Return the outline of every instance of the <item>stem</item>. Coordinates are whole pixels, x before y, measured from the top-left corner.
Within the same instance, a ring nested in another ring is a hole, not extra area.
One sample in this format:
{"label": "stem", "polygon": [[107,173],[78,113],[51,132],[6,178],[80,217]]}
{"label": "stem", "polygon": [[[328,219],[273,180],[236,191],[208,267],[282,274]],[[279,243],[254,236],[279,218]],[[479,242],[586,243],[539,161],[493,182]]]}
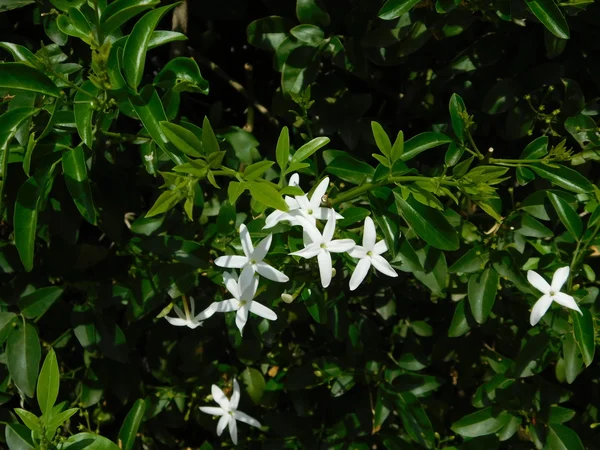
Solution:
{"label": "stem", "polygon": [[8,154],[9,150],[7,145],[3,147],[2,156],[1,170],[0,197],[0,212],[2,208],[4,191],[4,187],[6,183],[8,166]]}
{"label": "stem", "polygon": [[186,317],[191,319],[192,318],[189,307],[187,297],[184,295],[182,295],[184,310]]}
{"label": "stem", "polygon": [[[579,263],[580,259],[586,254],[581,253],[581,246],[582,242],[580,239],[577,244],[576,248],[571,261],[570,268],[571,274]],[[583,245],[583,249],[587,249],[592,240],[593,240],[600,230],[600,221],[595,227],[593,232]],[[568,288],[570,290],[572,286],[572,277],[569,277]]]}
{"label": "stem", "polygon": [[523,160],[517,159],[501,159],[491,158],[490,157],[489,162],[493,164],[527,164],[543,162],[546,161],[543,159],[527,159]]}
{"label": "stem", "polygon": [[480,160],[484,159],[484,156],[482,155],[474,141],[472,136],[470,132],[467,129],[467,136],[469,141],[476,153],[476,155]]}
{"label": "stem", "polygon": [[221,170],[216,170],[212,171],[213,175],[218,176],[238,177],[237,176],[238,172],[229,168],[222,166]]}

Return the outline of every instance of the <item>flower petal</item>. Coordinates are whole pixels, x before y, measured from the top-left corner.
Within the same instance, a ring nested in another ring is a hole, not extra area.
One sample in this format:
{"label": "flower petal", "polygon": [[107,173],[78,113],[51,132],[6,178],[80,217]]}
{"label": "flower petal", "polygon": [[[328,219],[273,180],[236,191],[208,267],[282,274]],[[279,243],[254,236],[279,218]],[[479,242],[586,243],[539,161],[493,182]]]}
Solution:
{"label": "flower petal", "polygon": [[209,305],[206,309],[202,311],[197,315],[193,318],[193,321],[201,324],[201,322],[213,316],[217,311],[215,302]]}
{"label": "flower petal", "polygon": [[255,266],[248,264],[241,272],[238,284],[241,294],[240,298],[244,297],[244,291],[253,283],[255,276]]}
{"label": "flower petal", "polygon": [[372,251],[376,241],[376,231],[374,223],[372,219],[367,216],[364,221],[363,238],[363,247],[368,251]]}
{"label": "flower petal", "polygon": [[349,250],[348,253],[351,257],[361,259],[366,257],[367,256],[367,252],[364,248],[364,247],[356,245],[356,246]]}
{"label": "flower petal", "polygon": [[231,416],[229,416],[229,430],[232,441],[234,445],[238,445],[237,434],[237,424],[235,418]]}
{"label": "flower petal", "polygon": [[245,256],[235,255],[227,255],[216,258],[214,262],[217,266],[225,268],[234,268],[238,269],[243,267],[244,265],[248,263],[249,259]]}
{"label": "flower petal", "polygon": [[198,327],[203,325],[204,324],[200,321],[189,320],[187,324],[187,327],[191,329],[195,329]]}
{"label": "flower petal", "polygon": [[254,249],[250,235],[250,234],[246,226],[242,223],[239,230],[241,243],[244,253],[246,257],[251,258],[252,252],[253,254]]}
{"label": "flower petal", "polygon": [[299,186],[299,175],[298,173],[294,173],[290,176],[288,184],[290,186]]}
{"label": "flower petal", "polygon": [[218,302],[213,302],[207,309],[211,308],[214,312],[218,312],[222,313],[234,311],[238,309],[239,305],[239,300],[231,298],[233,299],[230,299]]}
{"label": "flower petal", "polygon": [[240,332],[240,334],[243,334],[243,329],[245,326],[247,322],[248,318],[248,309],[247,305],[244,305],[237,310],[236,318],[235,321],[236,325]]}
{"label": "flower petal", "polygon": [[206,414],[222,416],[228,413],[220,407],[206,407],[202,406],[198,408]]}
{"label": "flower petal", "polygon": [[328,287],[331,281],[332,275],[332,261],[330,253],[326,251],[321,251],[317,256],[320,274],[321,283],[324,288]]}
{"label": "flower petal", "polygon": [[195,311],[195,302],[194,298],[190,297],[189,299],[190,307],[190,313],[191,317],[194,317]]}
{"label": "flower petal", "polygon": [[359,261],[352,275],[350,280],[349,285],[351,291],[355,290],[362,282],[368,273],[371,265],[371,262],[369,258],[364,258]]}
{"label": "flower petal", "polygon": [[219,419],[217,427],[217,435],[220,436],[229,423],[231,418],[231,416],[227,413],[228,414],[224,415]]}
{"label": "flower petal", "polygon": [[[313,209],[313,217],[319,220],[323,221],[328,219],[331,208],[320,207]],[[343,217],[336,213],[335,215],[336,219],[343,219]]]}
{"label": "flower petal", "polygon": [[241,295],[241,291],[239,287],[237,274],[230,272],[225,272],[223,275],[223,281],[226,288],[233,296],[234,298],[239,299]]}
{"label": "flower petal", "polygon": [[577,311],[583,315],[574,298],[566,293],[559,292],[554,294],[553,300],[560,305],[573,310]]}
{"label": "flower petal", "polygon": [[240,387],[238,381],[234,377],[233,382],[233,392],[229,401],[229,405],[231,410],[234,410],[238,408],[240,397]]}
{"label": "flower petal", "polygon": [[321,248],[319,244],[314,243],[307,246],[303,249],[292,253],[290,253],[290,255],[295,256],[299,256],[307,259],[312,258],[316,256],[320,253],[321,253],[323,249]]}
{"label": "flower petal", "polygon": [[553,291],[557,292],[561,290],[564,284],[568,280],[570,270],[569,266],[565,266],[556,270],[553,276],[551,287]]}
{"label": "flower petal", "polygon": [[349,251],[353,249],[357,244],[351,239],[337,239],[339,240],[334,240],[327,243],[327,251],[335,253],[341,253]]}
{"label": "flower petal", "polygon": [[180,308],[176,305],[174,305],[174,309],[177,316],[182,319],[187,320],[188,318]]}
{"label": "flower petal", "polygon": [[257,276],[252,273],[252,277],[247,280],[240,280],[240,284],[243,289],[241,299],[244,300],[249,301],[253,299],[258,287],[259,281]]}
{"label": "flower petal", "polygon": [[277,320],[277,316],[276,313],[267,307],[256,301],[252,301],[249,305],[249,310],[254,314],[260,317],[264,318],[268,320]]}
{"label": "flower petal", "polygon": [[336,221],[335,213],[333,209],[330,209],[328,213],[328,218],[322,234],[324,243],[327,243],[331,241],[333,237],[335,231]]}
{"label": "flower petal", "polygon": [[218,386],[213,384],[211,387],[211,393],[215,401],[220,407],[226,411],[229,411],[229,401],[223,392]]}
{"label": "flower petal", "polygon": [[246,414],[240,411],[235,411],[233,415],[235,419],[245,423],[252,426],[259,428],[261,427],[261,425],[257,420]]}
{"label": "flower petal", "polygon": [[303,196],[296,196],[295,199],[298,203],[299,209],[303,210],[307,212],[312,209],[311,203],[310,202],[306,196],[305,195]]}
{"label": "flower petal", "polygon": [[531,326],[535,326],[540,320],[550,307],[552,303],[552,298],[548,295],[544,295],[538,299],[538,300],[534,305],[531,312],[530,318],[530,322]]}
{"label": "flower petal", "polygon": [[272,242],[272,234],[269,234],[267,237],[260,241],[260,242],[255,249],[252,255],[252,259],[257,262],[262,261],[267,254]]}
{"label": "flower petal", "polygon": [[165,318],[171,325],[176,326],[187,326],[188,322],[187,319],[177,318],[166,316],[165,317]]}
{"label": "flower petal", "polygon": [[380,255],[388,250],[387,244],[384,239],[375,244],[372,251],[373,251],[373,253]]}
{"label": "flower petal", "polygon": [[260,262],[256,264],[257,272],[264,277],[270,280],[277,282],[285,282],[289,281],[289,277],[282,272],[274,268],[268,264],[264,262]]}
{"label": "flower petal", "polygon": [[320,206],[322,199],[326,192],[329,184],[329,178],[325,177],[315,188],[311,197],[310,202],[313,210],[318,208]]}
{"label": "flower petal", "polygon": [[527,274],[527,278],[530,284],[544,294],[548,294],[551,288],[549,284],[536,272],[532,270],[528,270]]}
{"label": "flower petal", "polygon": [[278,224],[280,220],[284,220],[280,217],[286,214],[284,211],[276,210],[275,210],[266,217],[265,224],[262,229],[266,229],[271,228]]}
{"label": "flower petal", "polygon": [[397,277],[398,275],[389,263],[389,262],[379,255],[372,255],[371,259],[372,263],[376,270],[388,276],[393,277]]}

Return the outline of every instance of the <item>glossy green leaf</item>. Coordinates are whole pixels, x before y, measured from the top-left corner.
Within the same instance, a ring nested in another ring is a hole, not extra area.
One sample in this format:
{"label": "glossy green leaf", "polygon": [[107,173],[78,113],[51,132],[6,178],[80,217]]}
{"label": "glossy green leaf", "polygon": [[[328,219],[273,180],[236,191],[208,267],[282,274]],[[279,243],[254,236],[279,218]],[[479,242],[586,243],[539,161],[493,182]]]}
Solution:
{"label": "glossy green leaf", "polygon": [[212,127],[208,118],[205,116],[203,120],[202,133],[202,147],[205,154],[209,155],[216,152],[220,152],[220,146]]}
{"label": "glossy green leaf", "polygon": [[288,127],[283,127],[280,133],[277,144],[276,149],[276,159],[281,171],[282,178],[289,163],[290,145],[289,132]]}
{"label": "glossy green leaf", "polygon": [[47,413],[51,411],[58,397],[60,381],[60,374],[57,359],[54,351],[51,347],[41,368],[38,380],[36,394],[38,404],[42,413],[46,417]]}
{"label": "glossy green leaf", "polygon": [[249,24],[246,31],[248,42],[254,46],[266,50],[275,50],[286,38],[290,29],[294,26],[294,23],[288,19],[277,16],[269,16],[254,21]]}
{"label": "glossy green leaf", "polygon": [[121,450],[121,448],[110,440],[106,438],[90,432],[82,432],[69,437],[62,445],[61,450]]}
{"label": "glossy green leaf", "polygon": [[302,24],[295,27],[290,30],[290,34],[300,41],[313,46],[317,46],[321,44],[325,38],[325,33],[320,27],[313,25],[306,24]]}
{"label": "glossy green leaf", "polygon": [[301,146],[292,156],[292,163],[298,163],[303,161],[308,158],[317,151],[328,144],[330,141],[330,139],[325,137],[319,137],[315,138]]}
{"label": "glossy green leaf", "polygon": [[387,134],[383,128],[378,122],[372,121],[371,126],[372,132],[377,146],[381,152],[386,157],[391,160],[391,154],[392,144]]}
{"label": "glossy green leaf", "polygon": [[373,177],[374,171],[373,167],[366,163],[353,158],[346,154],[342,154],[336,157],[327,165],[326,170],[327,172],[332,174],[345,181],[356,184],[361,184],[369,180]]}
{"label": "glossy green leaf", "polygon": [[250,397],[255,404],[259,404],[264,392],[266,383],[263,376],[261,372],[254,368],[248,367],[241,373],[241,380],[244,384],[247,392]]}
{"label": "glossy green leaf", "polygon": [[304,91],[315,80],[318,69],[318,57],[319,50],[312,46],[301,46],[292,50],[282,66],[282,71],[281,85],[284,93],[289,94],[299,94]]}
{"label": "glossy green leaf", "polygon": [[69,191],[77,208],[83,217],[91,224],[96,224],[96,213],[91,190],[90,181],[88,177],[85,153],[81,145],[71,150],[66,150],[62,156],[62,166],[66,184]]}
{"label": "glossy green leaf", "polygon": [[128,38],[123,51],[123,60],[127,62],[123,69],[124,75],[127,82],[135,91],[140,84],[144,72],[146,53],[152,33],[159,22],[166,13],[173,8],[177,4],[171,4],[156,9],[145,14],[134,26],[131,33]]}
{"label": "glossy green leaf", "polygon": [[313,24],[322,27],[327,27],[330,23],[330,16],[324,8],[324,2],[320,0],[296,0],[296,15],[300,23],[305,24]]}
{"label": "glossy green leaf", "polygon": [[467,113],[465,104],[461,97],[457,94],[453,94],[450,100],[449,107],[451,119],[451,122],[454,133],[459,140],[463,142],[466,136],[466,130],[465,117]]}
{"label": "glossy green leaf", "polygon": [[473,316],[477,322],[481,324],[485,322],[491,311],[495,302],[499,280],[498,274],[493,268],[489,267],[480,273],[472,274],[468,283],[468,296],[469,302]]}
{"label": "glossy green leaf", "polygon": [[583,369],[582,359],[574,337],[572,333],[567,333],[564,337],[562,343],[562,352],[564,364],[564,372],[567,383],[572,384]]}
{"label": "glossy green leaf", "polygon": [[0,13],[4,12],[9,10],[16,9],[26,6],[35,2],[35,0],[0,0]]}
{"label": "glossy green leaf", "polygon": [[191,157],[198,158],[202,158],[202,142],[194,134],[194,133],[179,125],[161,120],[160,125],[162,131],[168,140],[179,150],[186,155]]}
{"label": "glossy green leaf", "polygon": [[[6,423],[5,434],[6,443],[10,450],[34,450],[34,444],[31,438],[31,430],[19,423]],[[0,1],[0,13],[2,10],[2,4]]]}
{"label": "glossy green leaf", "polygon": [[419,237],[432,246],[441,250],[456,250],[459,246],[458,234],[441,212],[433,208],[424,205],[418,202],[411,197],[406,202],[401,196],[398,191],[394,190],[394,194],[397,207],[406,221],[412,229]]}
{"label": "glossy green leaf", "polygon": [[403,131],[399,131],[397,135],[396,139],[392,147],[391,152],[390,159],[392,163],[394,163],[401,158],[403,154],[405,149],[404,136]]}
{"label": "glossy green leaf", "polygon": [[411,10],[420,0],[387,0],[378,13],[379,18],[386,20],[392,20],[397,18],[401,16]]}
{"label": "glossy green leaf", "polygon": [[17,317],[15,313],[9,312],[0,312],[0,345],[4,343],[13,328],[13,320]]}
{"label": "glossy green leaf", "polygon": [[489,251],[485,248],[481,246],[475,246],[469,250],[454,263],[449,267],[448,271],[451,273],[471,273],[480,271],[489,260]]}
{"label": "glossy green leaf", "polygon": [[427,150],[452,142],[451,138],[441,133],[435,132],[424,132],[410,139],[404,143],[404,150],[399,159],[403,161],[407,161]]}
{"label": "glossy green leaf", "polygon": [[93,146],[93,139],[92,118],[94,110],[93,107],[94,103],[93,98],[97,96],[100,90],[89,80],[86,80],[79,88],[89,93],[94,97],[87,95],[80,91],[76,91],[73,107],[75,117],[75,121],[77,126],[77,130],[82,141],[87,147],[92,148]]}
{"label": "glossy green leaf", "polygon": [[16,386],[28,396],[32,398],[34,394],[41,356],[41,349],[37,333],[35,329],[32,325],[26,323],[21,325],[10,333],[7,343],[6,353],[8,368]]}
{"label": "glossy green leaf", "polygon": [[595,333],[594,320],[589,310],[585,308],[581,308],[583,315],[582,315],[575,311],[571,311],[571,317],[573,321],[575,338],[581,352],[586,368],[593,362],[595,351]]}
{"label": "glossy green leaf", "polygon": [[122,425],[118,435],[119,442],[121,442],[121,448],[124,450],[132,450],[134,446],[137,434],[140,426],[143,420],[146,409],[146,402],[142,399],[137,399],[127,415]]}
{"label": "glossy green leaf", "polygon": [[144,11],[160,4],[160,0],[113,0],[104,11],[101,18],[100,26],[104,35],[108,36],[129,20]]}
{"label": "glossy green leaf", "polygon": [[540,164],[532,164],[530,167],[540,176],[565,189],[578,194],[585,193],[593,191],[593,185],[585,177],[575,170],[563,165],[556,165],[552,166]]}
{"label": "glossy green leaf", "polygon": [[20,298],[18,303],[22,313],[26,318],[33,319],[37,319],[43,315],[60,297],[65,289],[59,286],[50,286],[44,288],[38,289],[31,293]]}
{"label": "glossy green leaf", "polygon": [[544,157],[548,152],[547,147],[548,149],[549,139],[547,136],[540,136],[526,146],[521,155],[519,159],[539,159]]}
{"label": "glossy green leaf", "polygon": [[509,422],[511,417],[506,411],[497,412],[491,407],[487,407],[464,417],[456,422],[451,427],[452,431],[464,437],[475,437],[489,435],[497,432]]}
{"label": "glossy green leaf", "polygon": [[252,197],[257,201],[262,203],[267,206],[284,211],[288,211],[288,206],[279,192],[270,184],[266,182],[251,181],[248,184]]}
{"label": "glossy green leaf", "polygon": [[579,239],[583,232],[583,224],[581,218],[566,200],[551,192],[546,193],[559,217],[559,218],[563,224],[575,239]]}
{"label": "glossy green leaf", "polygon": [[93,39],[91,34],[86,29],[82,29],[77,26],[72,22],[70,17],[65,14],[61,14],[56,18],[56,22],[58,27],[61,32],[68,36],[74,37],[84,42],[89,45],[93,45]]}
{"label": "glossy green leaf", "polygon": [[553,423],[549,425],[548,435],[546,443],[545,450],[584,450],[585,448],[582,443],[580,438],[574,430],[562,425]]}
{"label": "glossy green leaf", "polygon": [[30,66],[35,68],[39,65],[39,61],[37,57],[26,47],[12,43],[8,42],[0,42],[0,47],[10,52],[15,62],[25,63]]}
{"label": "glossy green leaf", "polygon": [[245,168],[244,172],[244,178],[247,180],[254,180],[262,176],[274,163],[271,161],[264,160],[266,161],[261,161],[252,164]]}
{"label": "glossy green leaf", "polygon": [[566,20],[555,0],[525,0],[525,2],[529,8],[542,24],[552,33],[556,36],[563,39],[569,39],[570,35],[569,28]]}
{"label": "glossy green leaf", "polygon": [[209,93],[209,86],[208,81],[203,78],[197,63],[192,58],[182,57],[171,59],[157,75],[154,80],[154,84],[162,88],[171,89],[175,92],[185,92],[200,93],[206,95]]}
{"label": "glossy green leaf", "polygon": [[42,425],[39,418],[34,414],[30,412],[20,408],[16,408],[14,410],[28,428],[34,432],[40,434],[42,431]]}
{"label": "glossy green leaf", "polygon": [[56,429],[72,416],[79,411],[79,408],[72,408],[67,410],[66,410],[52,416],[52,417],[48,422],[47,428],[52,429]]}
{"label": "glossy green leaf", "polygon": [[0,63],[0,88],[4,88],[9,90],[28,91],[48,95],[54,97],[60,97],[60,90],[52,80],[42,73],[26,64],[22,63]]}

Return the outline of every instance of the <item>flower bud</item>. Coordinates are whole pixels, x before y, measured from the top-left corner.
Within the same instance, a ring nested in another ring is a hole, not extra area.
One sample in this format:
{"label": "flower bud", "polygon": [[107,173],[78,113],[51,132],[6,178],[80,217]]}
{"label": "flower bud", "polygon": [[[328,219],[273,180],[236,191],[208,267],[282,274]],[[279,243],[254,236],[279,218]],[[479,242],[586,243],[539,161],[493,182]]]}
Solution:
{"label": "flower bud", "polygon": [[281,296],[281,300],[288,304],[292,303],[294,300],[294,296],[291,295],[287,293],[282,293]]}

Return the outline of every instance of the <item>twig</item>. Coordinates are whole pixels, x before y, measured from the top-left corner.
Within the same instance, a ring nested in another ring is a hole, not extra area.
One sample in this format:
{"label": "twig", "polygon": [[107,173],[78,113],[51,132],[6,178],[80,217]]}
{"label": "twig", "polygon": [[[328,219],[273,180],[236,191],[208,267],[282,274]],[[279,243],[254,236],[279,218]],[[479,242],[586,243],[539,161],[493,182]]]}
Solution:
{"label": "twig", "polygon": [[247,119],[246,123],[243,128],[246,132],[252,133],[254,126],[254,108],[252,104],[254,97],[253,87],[252,80],[253,71],[253,67],[250,63],[245,63],[244,66],[246,77],[246,81],[248,98],[249,102],[247,110]]}

